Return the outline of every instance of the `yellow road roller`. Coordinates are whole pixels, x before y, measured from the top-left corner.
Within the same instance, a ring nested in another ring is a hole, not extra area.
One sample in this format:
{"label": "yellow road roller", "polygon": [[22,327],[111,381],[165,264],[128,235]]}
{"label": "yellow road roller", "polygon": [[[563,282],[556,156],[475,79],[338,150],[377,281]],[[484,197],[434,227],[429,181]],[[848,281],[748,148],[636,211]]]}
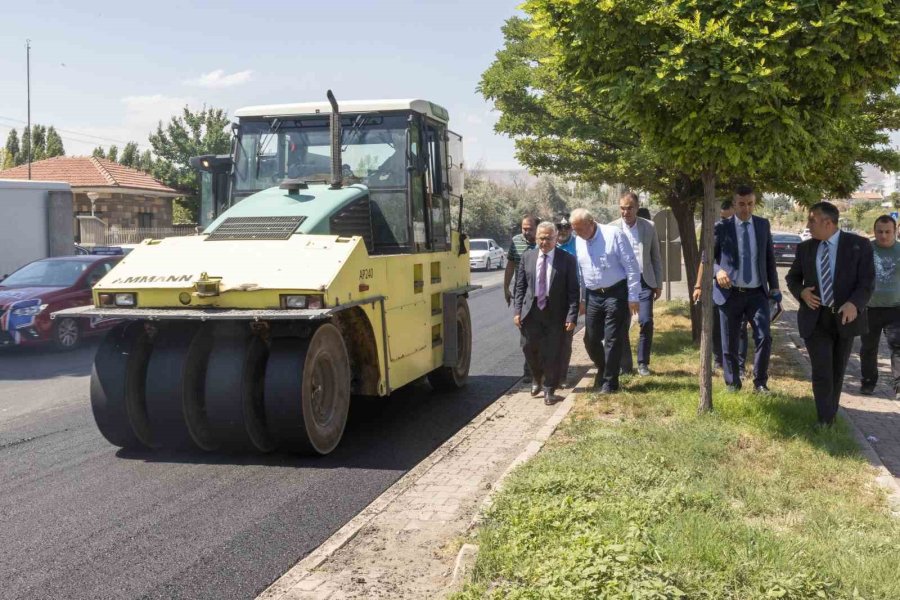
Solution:
{"label": "yellow road roller", "polygon": [[89,387],[93,414],[103,437],[119,447],[226,449],[329,454],[341,441],[352,396],[381,397],[425,375],[436,390],[453,390],[466,384],[470,365],[472,336],[467,296],[476,286],[470,284],[468,245],[460,230],[462,210],[463,169],[461,137],[448,130],[449,114],[443,107],[425,100],[381,100],[338,103],[329,90],[327,102],[258,106],[237,110],[232,155],[199,157],[192,161],[203,173],[203,234],[143,241],[93,287],[93,305],[55,313],[94,319],[122,319],[98,347]]}

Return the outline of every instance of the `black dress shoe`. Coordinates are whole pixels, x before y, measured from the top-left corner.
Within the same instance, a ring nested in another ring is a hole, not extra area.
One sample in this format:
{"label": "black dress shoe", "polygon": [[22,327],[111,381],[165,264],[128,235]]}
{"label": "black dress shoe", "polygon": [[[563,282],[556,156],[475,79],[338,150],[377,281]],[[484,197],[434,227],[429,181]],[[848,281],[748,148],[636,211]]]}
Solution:
{"label": "black dress shoe", "polygon": [[874,394],[875,384],[865,383],[861,385],[859,392],[862,395],[870,396]]}
{"label": "black dress shoe", "polygon": [[538,397],[541,393],[541,389],[542,389],[540,385],[536,383],[534,383],[531,387],[531,396],[534,397]]}
{"label": "black dress shoe", "polygon": [[754,387],[754,393],[764,395],[769,395],[772,393],[766,385],[759,385]]}
{"label": "black dress shoe", "polygon": [[606,395],[607,394],[612,394],[614,393],[618,390],[613,388],[609,385],[605,384],[600,387],[598,393]]}
{"label": "black dress shoe", "polygon": [[559,399],[555,395],[554,390],[545,387],[544,392],[544,404],[548,406],[553,405]]}

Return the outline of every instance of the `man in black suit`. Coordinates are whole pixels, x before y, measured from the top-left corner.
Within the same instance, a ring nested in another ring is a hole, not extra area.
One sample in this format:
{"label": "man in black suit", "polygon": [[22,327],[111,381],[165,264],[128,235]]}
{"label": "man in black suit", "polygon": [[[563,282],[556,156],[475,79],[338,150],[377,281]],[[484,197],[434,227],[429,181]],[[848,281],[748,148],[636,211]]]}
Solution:
{"label": "man in black suit", "polygon": [[868,240],[855,234],[840,231],[838,227],[839,212],[835,206],[827,202],[820,202],[809,208],[808,225],[812,238],[800,244],[794,261],[786,277],[788,288],[800,303],[797,319],[799,333],[806,343],[812,367],[812,385],[820,426],[832,425],[837,413],[846,365],[851,351],[854,337],[866,331],[866,307],[874,288],[874,263],[872,246]]}
{"label": "man in black suit", "polygon": [[557,232],[555,225],[549,222],[541,222],[537,228],[537,248],[525,251],[519,264],[515,287],[515,309],[514,324],[523,331],[525,339],[524,353],[533,376],[532,395],[539,396],[543,387],[544,403],[551,406],[558,398],[554,395],[560,379],[559,358],[565,334],[574,330],[577,320],[579,304],[579,292],[577,276],[577,263],[574,256],[556,248]]}
{"label": "man in black suit", "polygon": [[755,204],[755,195],[752,187],[744,185],[737,188],[734,195],[734,216],[715,223],[714,275],[713,300],[718,307],[721,325],[724,379],[730,391],[740,390],[742,386],[738,355],[740,329],[744,322],[750,322],[756,348],[754,358],[754,392],[768,394],[768,366],[771,352],[770,315],[769,298],[781,300],[769,220],[752,215]]}

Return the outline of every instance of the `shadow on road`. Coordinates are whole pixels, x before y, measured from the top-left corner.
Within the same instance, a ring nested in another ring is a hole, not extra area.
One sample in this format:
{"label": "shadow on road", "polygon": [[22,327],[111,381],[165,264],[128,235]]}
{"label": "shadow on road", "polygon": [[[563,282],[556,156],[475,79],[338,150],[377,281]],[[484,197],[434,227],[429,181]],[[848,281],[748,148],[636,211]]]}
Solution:
{"label": "shadow on road", "polygon": [[433,393],[428,384],[416,382],[399,390],[387,398],[361,397],[352,400],[348,422],[341,444],[333,453],[324,457],[309,457],[283,453],[263,454],[165,450],[143,451],[119,450],[115,455],[123,459],[162,463],[261,465],[278,467],[331,469],[336,468],[371,469],[406,471],[420,462],[445,441],[454,435],[497,398],[508,390],[519,378],[515,376],[471,376],[467,387],[454,393]]}
{"label": "shadow on road", "polygon": [[66,376],[73,377],[90,375],[94,357],[99,343],[99,339],[85,340],[83,345],[70,352],[57,352],[49,346],[21,347],[9,347],[0,349],[0,381],[18,381],[50,379],[56,377]]}

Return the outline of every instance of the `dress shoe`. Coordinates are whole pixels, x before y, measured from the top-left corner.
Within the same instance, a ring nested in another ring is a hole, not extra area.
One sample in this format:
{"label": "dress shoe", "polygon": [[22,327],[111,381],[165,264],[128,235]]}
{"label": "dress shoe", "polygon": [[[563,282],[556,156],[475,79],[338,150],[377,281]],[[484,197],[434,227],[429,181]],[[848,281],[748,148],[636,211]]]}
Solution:
{"label": "dress shoe", "polygon": [[726,387],[727,391],[732,392],[738,392],[741,390],[742,386],[738,384],[728,384]]}
{"label": "dress shoe", "polygon": [[607,384],[603,384],[598,391],[599,395],[600,394],[606,395],[615,393],[617,390],[613,388]]}
{"label": "dress shoe", "polygon": [[875,384],[865,383],[860,386],[859,393],[862,395],[870,396],[874,394]]}
{"label": "dress shoe", "polygon": [[648,376],[651,374],[649,369],[647,365],[645,364],[639,364],[638,367],[638,374],[641,376]]}
{"label": "dress shoe", "polygon": [[544,388],[544,404],[548,406],[552,405],[558,401],[558,397],[555,395],[554,390],[549,388]]}
{"label": "dress shoe", "polygon": [[602,384],[603,377],[602,373],[598,371],[595,375],[592,385],[593,388],[600,388]]}
{"label": "dress shoe", "polygon": [[754,389],[754,393],[762,395],[769,395],[772,393],[766,385],[757,385]]}
{"label": "dress shoe", "polygon": [[541,393],[542,388],[539,384],[535,383],[531,385],[531,396],[534,397],[538,397]]}
{"label": "dress shoe", "polygon": [[622,368],[621,370],[620,368],[620,375],[625,376],[629,376],[634,374],[634,370],[632,369],[626,369]]}

